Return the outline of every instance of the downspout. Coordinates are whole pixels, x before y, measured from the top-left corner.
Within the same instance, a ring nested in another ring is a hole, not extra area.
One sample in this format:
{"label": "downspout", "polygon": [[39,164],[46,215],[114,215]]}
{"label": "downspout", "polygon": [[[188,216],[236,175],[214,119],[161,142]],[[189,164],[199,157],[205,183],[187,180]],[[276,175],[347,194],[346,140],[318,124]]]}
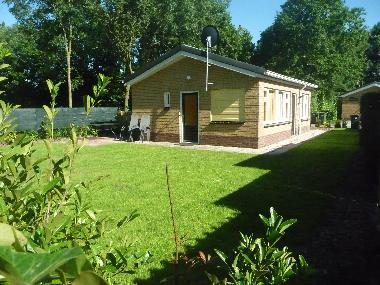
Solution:
{"label": "downspout", "polygon": [[300,103],[300,100],[302,96],[302,93],[300,92],[304,91],[307,86],[306,83],[299,91],[299,95],[296,106],[297,106],[297,117],[296,115],[297,126],[296,124],[297,135],[301,135],[301,122],[302,124],[301,117],[301,109],[302,107]]}

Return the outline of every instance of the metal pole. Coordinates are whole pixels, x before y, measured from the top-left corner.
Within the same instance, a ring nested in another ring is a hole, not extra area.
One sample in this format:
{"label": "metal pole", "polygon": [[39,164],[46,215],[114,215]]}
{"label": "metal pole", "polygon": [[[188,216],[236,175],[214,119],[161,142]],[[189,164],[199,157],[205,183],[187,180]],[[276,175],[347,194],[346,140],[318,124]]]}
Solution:
{"label": "metal pole", "polygon": [[207,37],[206,44],[206,55],[207,53],[206,58],[206,87],[205,89],[207,93],[208,90],[208,86],[209,70],[209,46],[211,42],[211,37],[209,37],[211,36]]}

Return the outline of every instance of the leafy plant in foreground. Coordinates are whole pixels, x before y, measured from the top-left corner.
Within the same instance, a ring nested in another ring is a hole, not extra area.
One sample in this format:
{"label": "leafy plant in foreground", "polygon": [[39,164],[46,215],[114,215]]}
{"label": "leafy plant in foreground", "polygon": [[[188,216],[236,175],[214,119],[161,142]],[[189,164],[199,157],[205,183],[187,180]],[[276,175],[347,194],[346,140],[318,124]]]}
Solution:
{"label": "leafy plant in foreground", "polygon": [[84,255],[81,249],[77,247],[67,249],[63,249],[53,253],[43,252],[25,252],[27,246],[29,250],[33,250],[30,244],[27,245],[27,240],[19,231],[8,225],[4,224],[0,224],[0,228],[3,234],[0,238],[0,282],[10,281],[11,284],[24,285],[28,285],[40,283],[67,284],[71,281],[71,284],[84,285],[88,284],[99,285],[107,285],[103,279],[92,272],[92,267]]}
{"label": "leafy plant in foreground", "polygon": [[285,220],[272,208],[270,208],[270,215],[268,218],[262,215],[259,216],[267,230],[264,238],[255,238],[251,235],[247,235],[241,234],[241,239],[240,244],[236,250],[232,259],[228,258],[226,254],[219,250],[215,250],[217,254],[227,267],[229,279],[220,280],[217,276],[207,273],[210,281],[214,284],[264,285],[272,285],[283,284],[287,281],[308,268],[308,265],[304,257],[300,254],[297,259],[288,247],[278,248],[276,245],[284,235],[287,229],[296,223],[296,219]]}
{"label": "leafy plant in foreground", "polygon": [[[111,230],[106,230],[106,223],[111,222],[109,218],[100,219],[97,214],[82,197],[82,192],[90,187],[89,183],[73,183],[71,177],[74,165],[75,158],[81,147],[78,143],[77,135],[74,128],[70,131],[70,141],[63,156],[57,156],[53,150],[53,145],[49,140],[44,140],[46,154],[35,156],[36,149],[33,138],[27,135],[19,135],[13,144],[6,148],[0,148],[0,223],[8,225],[22,233],[28,241],[26,245],[18,246],[17,250],[25,251],[29,254],[54,253],[77,247],[81,249],[96,272],[105,277],[111,282],[119,275],[127,273],[138,265],[142,264],[150,257],[149,253],[138,255],[131,253],[130,247],[126,244],[102,247],[99,243],[99,238],[111,236],[112,232],[123,226],[138,216],[135,212],[127,215]],[[16,277],[18,270],[10,272],[5,271],[18,265],[9,263],[12,259],[6,259],[14,253],[8,252],[2,261],[0,258],[0,268],[4,268],[4,276],[12,275],[11,279]],[[4,128],[0,123],[0,129]],[[62,276],[58,276],[61,281]]]}
{"label": "leafy plant in foreground", "polygon": [[[86,114],[86,122],[85,124],[87,127],[88,123],[88,118],[90,114],[93,107],[101,102],[101,97],[105,95],[108,91],[107,87],[111,82],[111,77],[106,76],[101,73],[100,72],[97,76],[97,82],[92,88],[92,96],[86,94],[83,98],[83,103]],[[87,137],[87,133],[83,133],[86,135]]]}
{"label": "leafy plant in foreground", "polygon": [[58,94],[61,83],[60,81],[56,84],[54,84],[51,80],[47,79],[46,82],[50,93],[51,99],[51,105],[49,108],[47,105],[43,105],[43,108],[46,114],[46,116],[50,124],[50,128],[49,132],[50,132],[51,139],[54,139],[54,121],[59,111],[55,108],[56,104],[56,98]]}

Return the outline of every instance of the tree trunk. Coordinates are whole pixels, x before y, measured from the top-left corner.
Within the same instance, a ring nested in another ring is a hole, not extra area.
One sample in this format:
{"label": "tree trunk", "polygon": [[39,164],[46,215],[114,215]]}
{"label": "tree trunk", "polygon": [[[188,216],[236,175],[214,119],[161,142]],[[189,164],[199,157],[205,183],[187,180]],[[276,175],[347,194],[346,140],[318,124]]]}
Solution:
{"label": "tree trunk", "polygon": [[131,85],[127,84],[129,85],[126,85],[125,97],[124,108],[124,109],[126,113],[129,109],[129,106],[128,101],[129,103],[130,89]]}
{"label": "tree trunk", "polygon": [[66,53],[67,69],[67,78],[68,96],[68,100],[69,108],[71,108],[73,107],[72,102],[72,92],[71,75],[71,51],[67,51]]}
{"label": "tree trunk", "polygon": [[[129,107],[128,101],[129,103],[130,91],[131,85],[127,84],[126,87],[125,97],[124,108],[126,113],[128,111],[130,106]],[[127,59],[128,66],[129,72],[129,74],[133,74],[132,64],[130,55]]]}

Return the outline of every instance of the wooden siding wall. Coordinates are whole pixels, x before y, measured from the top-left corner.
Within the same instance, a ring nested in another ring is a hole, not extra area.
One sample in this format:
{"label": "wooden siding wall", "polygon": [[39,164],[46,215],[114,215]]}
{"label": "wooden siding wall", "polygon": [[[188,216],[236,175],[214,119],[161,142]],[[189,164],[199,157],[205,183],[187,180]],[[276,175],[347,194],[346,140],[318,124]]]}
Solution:
{"label": "wooden siding wall", "polygon": [[349,116],[354,115],[360,115],[360,100],[355,98],[352,99],[348,98],[343,98],[342,103],[342,114],[341,116],[343,120],[350,120],[351,117]]}
{"label": "wooden siding wall", "polygon": [[[209,81],[213,83],[208,92],[205,92],[205,64],[201,62],[188,58],[184,58],[177,62],[132,86],[132,104],[133,112],[139,114],[146,113],[152,115],[152,139],[179,142],[179,128],[180,92],[189,91],[199,91],[199,105],[200,139],[199,143],[204,144],[257,147],[258,105],[258,81],[247,76],[243,75],[214,66],[210,66],[210,74]],[[210,122],[210,90],[217,89],[245,89],[245,122],[241,123],[220,123]],[[168,109],[164,109],[164,92],[170,92],[171,102],[171,107]],[[186,79],[189,75],[192,79]]]}

